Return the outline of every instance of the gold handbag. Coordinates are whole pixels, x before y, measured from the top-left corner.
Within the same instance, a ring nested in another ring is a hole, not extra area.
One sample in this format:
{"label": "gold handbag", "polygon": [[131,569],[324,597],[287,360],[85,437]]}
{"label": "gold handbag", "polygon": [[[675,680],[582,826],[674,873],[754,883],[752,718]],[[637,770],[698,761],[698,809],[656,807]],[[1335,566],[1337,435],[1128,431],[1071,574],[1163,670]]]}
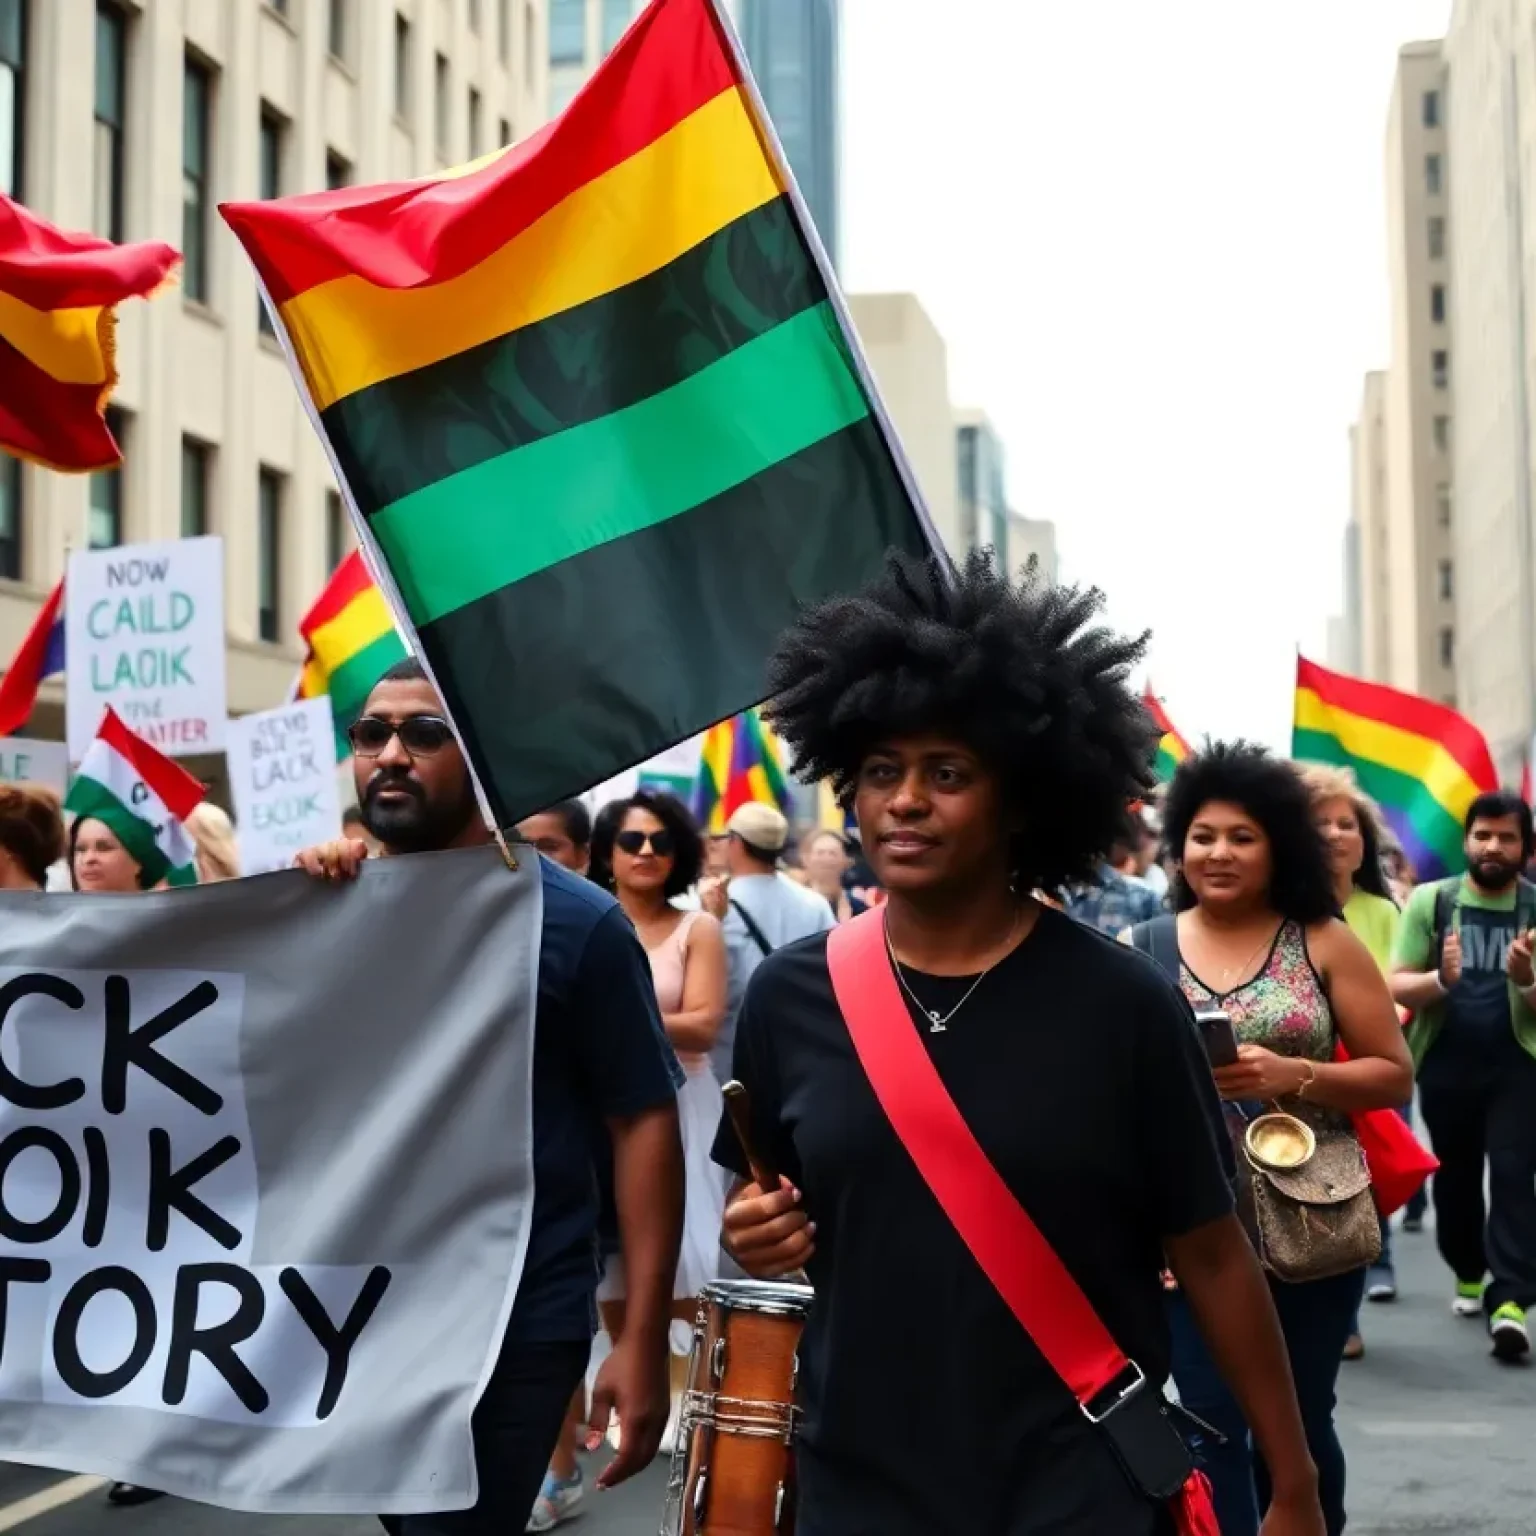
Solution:
{"label": "gold handbag", "polygon": [[1259,1256],[1266,1269],[1286,1283],[1303,1283],[1343,1274],[1375,1263],[1382,1253],[1379,1220],[1363,1150],[1352,1129],[1340,1126],[1316,1130],[1294,1116],[1274,1112],[1251,1121],[1243,1143],[1250,1170]]}

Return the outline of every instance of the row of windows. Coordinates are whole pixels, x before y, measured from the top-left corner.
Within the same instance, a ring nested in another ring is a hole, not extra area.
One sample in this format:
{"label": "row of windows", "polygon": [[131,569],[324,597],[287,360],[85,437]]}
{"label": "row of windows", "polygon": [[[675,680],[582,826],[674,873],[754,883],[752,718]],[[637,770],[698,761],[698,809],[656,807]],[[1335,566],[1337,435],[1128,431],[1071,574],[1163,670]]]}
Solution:
{"label": "row of windows", "polygon": [[1422,125],[1428,129],[1435,129],[1441,125],[1441,103],[1440,94],[1436,89],[1423,93],[1421,104]]}
{"label": "row of windows", "polygon": [[1434,388],[1443,390],[1449,387],[1449,354],[1447,350],[1437,349],[1431,353],[1431,375]]}
{"label": "row of windows", "polygon": [[[549,26],[549,55],[551,64],[580,64],[585,61],[586,47],[585,0],[551,0]],[[604,57],[617,43],[630,23],[636,8],[632,0],[601,0],[600,51]]]}
{"label": "row of windows", "polygon": [[[114,0],[96,0],[93,198],[93,230],[113,240],[124,240],[124,163],[127,84],[126,71],[128,18]],[[182,219],[183,289],[187,298],[209,302],[209,240],[214,197],[211,185],[217,72],[211,63],[190,50],[184,60],[182,120],[183,215]],[[288,121],[270,105],[262,104],[259,140],[258,192],[263,199],[282,195]],[[8,89],[17,104],[21,99],[21,68],[8,50],[14,40],[16,61],[23,56],[25,0],[0,0],[0,129],[7,120],[4,95]],[[449,60],[439,53],[436,60],[438,150],[444,156],[449,143],[452,105]],[[471,158],[486,152],[482,94],[471,87],[466,98]],[[409,81],[410,23],[397,14],[397,109],[406,110],[400,98]],[[8,190],[19,184],[21,109],[12,113],[11,154],[0,144]],[[328,189],[350,184],[354,169],[343,154],[327,150],[325,176]],[[344,2],[332,6],[332,51],[346,45],[348,7]],[[500,145],[512,142],[512,124],[505,117],[499,121]]]}
{"label": "row of windows", "polygon": [[[284,639],[282,571],[289,477],[264,465],[257,472],[257,633],[261,640],[276,643]],[[183,436],[180,459],[180,537],[198,537],[217,530],[212,510],[215,449],[197,439]],[[87,532],[90,548],[111,547],[123,542],[125,532],[125,478],[122,470],[92,475],[89,482]],[[22,575],[22,467],[19,461],[0,454],[0,578],[19,580]],[[328,491],[324,529],[326,570],[334,570],[348,550],[348,524],[339,493]],[[108,407],[106,422],[127,455],[132,429],[130,418],[118,407]]]}
{"label": "row of windows", "polygon": [[1431,260],[1442,260],[1445,256],[1445,219],[1440,216],[1431,216],[1427,222],[1427,234],[1428,254]]}
{"label": "row of windows", "polygon": [[[413,106],[414,55],[413,28],[409,19],[397,12],[395,16],[394,51],[394,112],[400,120],[409,121]],[[434,110],[435,146],[440,158],[446,158],[449,152],[453,103],[450,60],[439,51],[434,58]],[[468,92],[468,107],[470,158],[475,158],[485,152],[481,94],[472,86]],[[536,23],[532,7],[524,1],[525,53],[529,90],[533,88],[532,64]],[[498,146],[510,145],[514,137],[510,120],[502,118],[499,124]],[[508,6],[503,3],[503,24],[510,29]],[[503,64],[508,61],[505,46],[502,55]]]}

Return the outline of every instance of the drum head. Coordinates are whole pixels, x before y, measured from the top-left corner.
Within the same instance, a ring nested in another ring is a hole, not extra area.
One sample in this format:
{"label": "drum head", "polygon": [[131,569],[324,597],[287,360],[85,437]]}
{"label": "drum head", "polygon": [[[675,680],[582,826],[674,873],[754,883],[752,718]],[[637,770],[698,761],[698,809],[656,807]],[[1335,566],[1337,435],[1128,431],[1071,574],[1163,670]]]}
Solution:
{"label": "drum head", "polygon": [[802,1318],[808,1313],[814,1293],[811,1287],[787,1282],[744,1280],[716,1280],[705,1285],[700,1293],[702,1301],[728,1312],[737,1311]]}

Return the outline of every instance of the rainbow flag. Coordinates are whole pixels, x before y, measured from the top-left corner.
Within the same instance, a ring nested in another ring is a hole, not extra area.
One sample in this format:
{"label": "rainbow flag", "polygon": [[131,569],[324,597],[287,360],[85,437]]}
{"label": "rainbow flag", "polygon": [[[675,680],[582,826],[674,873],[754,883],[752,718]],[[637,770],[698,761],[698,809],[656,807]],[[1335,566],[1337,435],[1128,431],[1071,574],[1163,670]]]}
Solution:
{"label": "rainbow flag", "polygon": [[1180,764],[1191,755],[1191,749],[1187,742],[1172,724],[1160,700],[1154,693],[1149,682],[1142,700],[1160,734],[1153,765],[1157,781],[1164,784],[1171,780]]}
{"label": "rainbow flag", "polygon": [[372,580],[360,550],[354,549],[343,561],[298,626],[309,650],[296,692],[304,699],[330,695],[336,725],[338,758],[351,755],[345,732],[356,720],[372,688],[384,671],[407,654],[385,599]]}
{"label": "rainbow flag", "polygon": [[1362,789],[1376,801],[1422,882],[1456,872],[1463,868],[1464,817],[1475,795],[1498,787],[1499,781],[1486,741],[1475,725],[1449,707],[1389,687],[1338,674],[1298,657],[1292,753],[1297,760],[1333,764],[1351,769]]}
{"label": "rainbow flag", "polygon": [[763,721],[756,707],[711,727],[705,734],[693,797],[693,810],[701,828],[709,835],[723,834],[727,820],[740,805],[753,801],[768,803],[788,813],[788,790],[778,740]]}
{"label": "rainbow flag", "polygon": [[436,677],[499,826],[584,789],[760,701],[766,656],[804,607],[860,587],[881,573],[887,551],[940,552],[899,468],[825,267],[714,0],[653,0],[557,120],[518,145],[420,181],[339,189],[221,209],[257,269],[297,379],[364,523],[364,536],[401,595],[409,639]]}
{"label": "rainbow flag", "polygon": [[61,231],[11,199],[0,194],[0,449],[51,468],[75,473],[116,467],[122,456],[103,415],[118,378],[115,362],[116,307],[126,299],[151,296],[167,281],[180,261],[179,253],[159,241],[119,245],[92,235]]}

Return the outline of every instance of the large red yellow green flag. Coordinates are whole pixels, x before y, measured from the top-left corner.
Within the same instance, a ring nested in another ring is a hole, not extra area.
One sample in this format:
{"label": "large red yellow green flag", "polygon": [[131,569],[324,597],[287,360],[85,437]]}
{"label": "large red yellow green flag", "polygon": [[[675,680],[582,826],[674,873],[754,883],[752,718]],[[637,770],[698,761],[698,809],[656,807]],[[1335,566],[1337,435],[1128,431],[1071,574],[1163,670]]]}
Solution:
{"label": "large red yellow green flag", "polygon": [[58,470],[81,472],[107,469],[121,462],[120,450],[105,422],[104,409],[118,378],[115,355],[116,306],[128,298],[150,296],[168,279],[181,258],[173,248],[158,242],[118,245],[91,235],[61,231],[11,199],[0,194],[0,449]]}
{"label": "large red yellow green flag", "polygon": [[1294,759],[1351,768],[1362,789],[1376,801],[1422,882],[1463,869],[1463,821],[1475,796],[1498,787],[1498,777],[1482,730],[1455,710],[1435,701],[1331,671],[1298,656],[1292,752]]}
{"label": "large red yellow green flag", "polygon": [[760,701],[768,649],[801,608],[871,579],[890,546],[921,554],[932,545],[841,320],[837,301],[733,43],[710,0],[654,0],[560,119],[526,143],[430,180],[223,208],[257,269],[350,499],[396,589],[501,825],[603,779]]}

